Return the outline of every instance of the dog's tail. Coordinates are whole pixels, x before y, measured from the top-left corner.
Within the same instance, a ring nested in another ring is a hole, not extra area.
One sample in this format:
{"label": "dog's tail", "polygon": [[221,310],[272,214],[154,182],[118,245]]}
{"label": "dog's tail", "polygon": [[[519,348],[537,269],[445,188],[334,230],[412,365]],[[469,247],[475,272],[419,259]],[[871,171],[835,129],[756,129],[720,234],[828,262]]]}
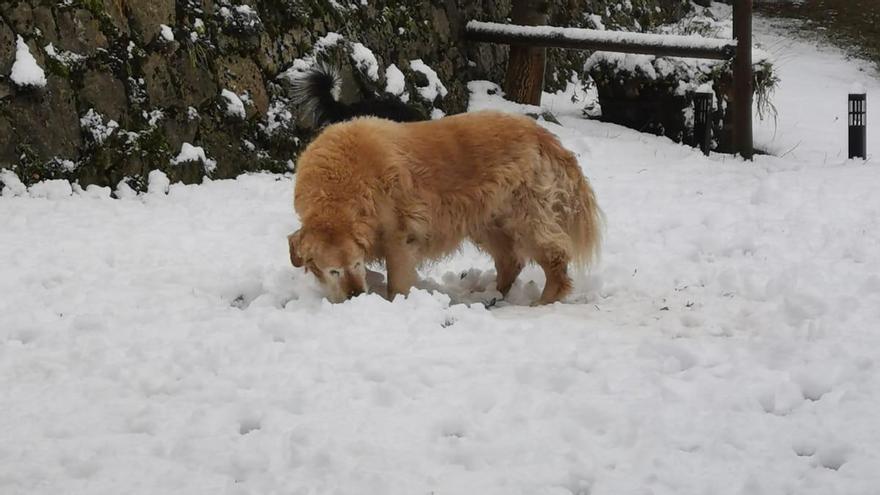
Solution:
{"label": "dog's tail", "polygon": [[343,120],[348,116],[348,106],[337,100],[341,89],[342,79],[340,72],[334,66],[321,62],[303,73],[293,80],[293,102],[312,115],[316,127],[321,127],[325,125]]}
{"label": "dog's tail", "polygon": [[568,184],[565,201],[566,205],[563,221],[566,230],[571,240],[572,260],[575,264],[585,266],[599,260],[605,220],[604,214],[598,204],[593,189],[584,175],[574,154],[562,146],[558,139],[545,129],[546,134],[540,139],[542,155],[553,162],[554,168],[564,170]]}
{"label": "dog's tail", "polygon": [[576,209],[570,225],[574,251],[574,261],[579,264],[586,265],[598,261],[600,254],[605,221],[604,214],[597,202],[593,189],[581,171],[576,160],[572,154],[573,166],[577,168],[577,191],[575,199]]}

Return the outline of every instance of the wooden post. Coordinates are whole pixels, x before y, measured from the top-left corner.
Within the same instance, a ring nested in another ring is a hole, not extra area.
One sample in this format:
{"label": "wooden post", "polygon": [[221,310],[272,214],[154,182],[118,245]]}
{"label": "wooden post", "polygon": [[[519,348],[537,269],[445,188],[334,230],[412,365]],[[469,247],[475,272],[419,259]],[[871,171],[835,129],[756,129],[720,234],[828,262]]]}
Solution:
{"label": "wooden post", "polygon": [[[510,46],[509,58],[504,89],[507,98],[519,103],[535,105],[540,105],[544,81],[544,76],[546,61],[546,47]],[[511,20],[514,24],[535,26],[547,24],[549,13],[549,2],[545,0],[514,0],[511,16]]]}
{"label": "wooden post", "polygon": [[733,67],[734,91],[734,110],[733,118],[734,124],[733,135],[735,151],[740,153],[745,158],[751,160],[754,154],[752,121],[753,87],[752,42],[752,18],[753,0],[734,0],[733,14],[734,22],[733,30],[737,45],[736,55]]}

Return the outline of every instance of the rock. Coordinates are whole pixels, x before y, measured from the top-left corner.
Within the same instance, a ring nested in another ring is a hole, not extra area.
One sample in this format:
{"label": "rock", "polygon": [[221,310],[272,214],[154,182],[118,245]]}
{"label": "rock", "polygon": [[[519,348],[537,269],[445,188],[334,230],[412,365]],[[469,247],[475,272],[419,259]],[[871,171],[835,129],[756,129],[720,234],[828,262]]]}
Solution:
{"label": "rock", "polygon": [[256,63],[251,59],[235,55],[230,57],[224,57],[218,60],[219,73],[218,77],[221,89],[227,89],[239,95],[247,94],[252,105],[246,105],[248,119],[256,114],[265,115],[268,108],[268,96],[262,74]]}
{"label": "rock", "polygon": [[261,70],[272,78],[281,71],[279,56],[286,50],[278,45],[283,44],[285,35],[283,35],[277,39],[273,39],[267,32],[262,32],[259,38],[259,49],[256,55],[256,59]]}
{"label": "rock", "polygon": [[198,120],[189,119],[185,113],[180,114],[170,116],[163,121],[163,127],[162,132],[167,138],[167,142],[169,150],[180,150],[184,142],[192,143],[196,140],[199,124]]}
{"label": "rock", "polygon": [[100,22],[88,10],[79,9],[61,12],[58,17],[58,48],[70,51],[80,55],[92,56],[100,49],[106,49],[108,45],[108,40],[101,30]]}
{"label": "rock", "polygon": [[86,72],[83,78],[83,87],[79,94],[79,99],[81,103],[81,108],[93,108],[106,118],[120,122],[124,122],[128,107],[126,93],[124,84],[109,71],[100,69],[93,69]]}
{"label": "rock", "polygon": [[210,68],[204,65],[195,57],[188,52],[180,50],[177,54],[175,69],[179,78],[179,83],[182,94],[182,109],[190,106],[199,108],[218,96],[220,91],[213,73]]}
{"label": "rock", "polygon": [[14,131],[10,118],[0,115],[0,135],[4,136],[4,139],[0,139],[0,168],[11,168],[13,164],[18,161],[18,156],[16,150],[18,143],[18,139]]}
{"label": "rock", "polygon": [[0,101],[9,98],[13,95],[13,87],[11,83],[7,82],[0,78]]}
{"label": "rock", "polygon": [[175,24],[176,15],[175,0],[129,0],[127,3],[130,21],[130,29],[133,36],[140,40],[146,45],[152,43],[160,31],[160,25],[164,24],[170,26]]}
{"label": "rock", "polygon": [[39,29],[42,36],[43,41],[47,43],[52,43],[57,42],[57,30],[54,16],[51,8],[41,4],[33,9],[33,16],[34,26]]}
{"label": "rock", "polygon": [[179,87],[172,77],[167,61],[162,55],[153,53],[144,62],[142,66],[144,83],[150,106],[161,107],[169,107],[173,106],[180,101]]}
{"label": "rock", "polygon": [[12,98],[8,104],[8,115],[16,117],[11,121],[14,135],[20,145],[26,145],[33,153],[35,159],[41,162],[47,162],[56,157],[72,158],[79,155],[81,142],[80,123],[76,108],[75,95],[70,84],[66,79],[49,74],[46,92]]}
{"label": "rock", "polygon": [[451,26],[445,10],[436,6],[432,8],[432,26],[434,27],[436,36],[439,38],[439,41],[444,43],[449,41],[451,33]]}
{"label": "rock", "polygon": [[34,35],[34,26],[33,11],[32,7],[25,2],[4,2],[0,4],[0,11],[15,33],[31,36]]}
{"label": "rock", "polygon": [[10,27],[0,18],[0,78],[4,78],[8,76],[15,59],[16,38],[14,33]]}
{"label": "rock", "polygon": [[128,20],[125,14],[124,7],[124,0],[102,0],[103,13],[106,13],[113,26],[118,32],[114,34],[121,35],[127,35],[129,32]]}
{"label": "rock", "polygon": [[217,121],[205,119],[200,127],[199,134],[199,146],[203,146],[207,156],[217,161],[217,167],[212,176],[217,179],[233,178],[245,171],[255,160],[249,160],[240,148],[241,138],[239,133],[224,126],[222,121]]}

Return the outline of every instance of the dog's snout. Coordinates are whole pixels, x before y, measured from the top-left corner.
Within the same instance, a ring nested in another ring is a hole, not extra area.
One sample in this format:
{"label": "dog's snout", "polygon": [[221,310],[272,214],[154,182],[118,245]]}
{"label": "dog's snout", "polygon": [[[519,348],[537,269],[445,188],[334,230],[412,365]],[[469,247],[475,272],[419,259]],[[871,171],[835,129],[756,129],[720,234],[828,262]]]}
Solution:
{"label": "dog's snout", "polygon": [[348,297],[351,298],[356,297],[364,293],[364,290],[359,288],[352,288],[354,289],[350,289],[348,293]]}

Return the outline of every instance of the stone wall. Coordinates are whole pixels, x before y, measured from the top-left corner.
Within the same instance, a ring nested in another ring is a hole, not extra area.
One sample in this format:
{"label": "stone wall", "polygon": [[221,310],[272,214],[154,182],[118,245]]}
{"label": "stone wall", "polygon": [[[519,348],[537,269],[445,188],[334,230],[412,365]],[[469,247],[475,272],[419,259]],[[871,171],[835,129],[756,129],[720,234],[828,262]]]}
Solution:
{"label": "stone wall", "polygon": [[[162,169],[174,180],[197,182],[204,175],[222,179],[252,170],[288,171],[311,132],[289,101],[289,74],[321,57],[345,67],[347,100],[385,92],[385,69],[392,63],[404,73],[409,101],[429,114],[461,112],[467,104],[466,82],[473,79],[501,80],[506,58],[505,47],[462,43],[461,33],[468,19],[506,21],[511,1],[418,0],[15,0],[0,2],[0,168],[12,169],[26,184],[49,178],[65,178],[86,184],[115,185],[123,180],[140,190],[150,169]],[[676,19],[691,6],[687,0],[553,1],[552,23],[562,25],[639,29]],[[45,72],[48,82],[45,88],[17,87],[9,78],[19,35]],[[582,65],[587,54],[571,51],[551,51],[548,88],[558,88]],[[430,91],[421,91],[432,79],[409,64],[418,58],[434,70],[448,92],[429,101]],[[177,160],[185,142],[204,149],[204,158]],[[244,103],[244,116],[228,111],[230,100],[221,94],[233,94]]]}

